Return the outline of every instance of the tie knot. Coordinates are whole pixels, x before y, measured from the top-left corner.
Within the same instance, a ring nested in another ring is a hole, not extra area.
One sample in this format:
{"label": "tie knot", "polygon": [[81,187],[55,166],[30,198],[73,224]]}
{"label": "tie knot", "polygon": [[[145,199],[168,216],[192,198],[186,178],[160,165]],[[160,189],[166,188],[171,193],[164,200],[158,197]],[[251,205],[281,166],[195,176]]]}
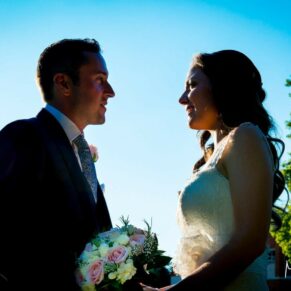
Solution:
{"label": "tie knot", "polygon": [[78,149],[78,151],[84,151],[89,149],[88,143],[86,141],[83,134],[80,134],[80,135],[76,137],[73,141],[74,142]]}

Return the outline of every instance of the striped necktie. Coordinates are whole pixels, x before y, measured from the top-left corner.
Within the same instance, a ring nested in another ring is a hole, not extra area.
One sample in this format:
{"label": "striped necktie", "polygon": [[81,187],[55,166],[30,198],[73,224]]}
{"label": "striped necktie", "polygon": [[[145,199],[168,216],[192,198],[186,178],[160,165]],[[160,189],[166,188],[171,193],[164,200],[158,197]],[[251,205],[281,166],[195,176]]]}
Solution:
{"label": "striped necktie", "polygon": [[74,144],[77,146],[78,150],[78,154],[81,162],[82,168],[83,173],[87,180],[91,188],[95,201],[96,203],[97,201],[97,187],[98,183],[94,164],[90,149],[87,142],[86,141],[83,134],[80,134],[78,137],[73,140]]}

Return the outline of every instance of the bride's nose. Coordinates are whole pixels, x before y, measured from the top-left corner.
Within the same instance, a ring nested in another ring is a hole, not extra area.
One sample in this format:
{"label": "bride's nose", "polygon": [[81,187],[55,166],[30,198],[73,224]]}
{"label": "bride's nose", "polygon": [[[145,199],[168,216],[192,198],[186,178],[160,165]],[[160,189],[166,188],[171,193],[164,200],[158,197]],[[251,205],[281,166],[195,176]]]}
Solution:
{"label": "bride's nose", "polygon": [[189,103],[188,94],[186,90],[179,99],[179,103],[183,105],[187,105]]}

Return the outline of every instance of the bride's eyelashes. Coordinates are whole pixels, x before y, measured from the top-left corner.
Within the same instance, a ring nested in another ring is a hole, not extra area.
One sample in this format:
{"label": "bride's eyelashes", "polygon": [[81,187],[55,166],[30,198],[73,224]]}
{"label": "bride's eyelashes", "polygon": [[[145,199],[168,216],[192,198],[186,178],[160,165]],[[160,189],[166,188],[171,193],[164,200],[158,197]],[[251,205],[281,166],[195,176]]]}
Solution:
{"label": "bride's eyelashes", "polygon": [[195,88],[197,86],[197,82],[193,80],[189,80],[188,82],[187,80],[186,86],[186,90],[190,90]]}
{"label": "bride's eyelashes", "polygon": [[197,82],[192,80],[192,81],[189,82],[189,87],[190,89],[194,89],[197,85]]}

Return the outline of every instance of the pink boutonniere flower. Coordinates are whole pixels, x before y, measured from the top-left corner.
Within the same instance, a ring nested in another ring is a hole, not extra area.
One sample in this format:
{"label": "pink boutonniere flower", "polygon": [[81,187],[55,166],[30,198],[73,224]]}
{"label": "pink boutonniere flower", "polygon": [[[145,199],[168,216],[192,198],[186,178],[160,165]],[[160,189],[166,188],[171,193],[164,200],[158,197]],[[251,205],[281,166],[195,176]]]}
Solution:
{"label": "pink boutonniere flower", "polygon": [[90,150],[92,158],[94,162],[97,162],[98,158],[99,158],[98,153],[97,147],[91,144],[92,145],[89,145]]}

